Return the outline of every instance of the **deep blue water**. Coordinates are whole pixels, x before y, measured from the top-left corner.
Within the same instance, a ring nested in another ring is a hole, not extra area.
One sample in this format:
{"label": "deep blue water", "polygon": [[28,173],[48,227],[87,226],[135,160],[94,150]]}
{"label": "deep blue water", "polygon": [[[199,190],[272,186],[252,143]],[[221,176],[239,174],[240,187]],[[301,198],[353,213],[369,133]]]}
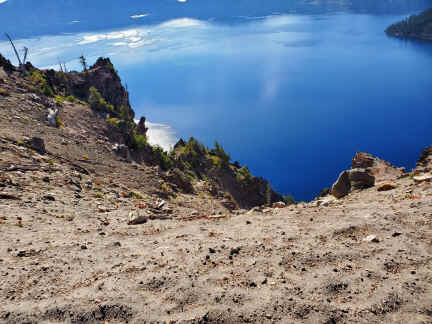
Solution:
{"label": "deep blue water", "polygon": [[[210,146],[218,139],[234,159],[248,165],[254,174],[264,176],[282,193],[292,193],[297,200],[311,200],[322,188],[330,185],[342,170],[348,168],[356,151],[367,151],[400,166],[413,167],[422,149],[431,144],[432,106],[432,43],[401,40],[387,37],[383,31],[390,24],[408,15],[432,6],[432,1],[369,1],[363,0],[335,1],[240,1],[190,0],[183,4],[174,0],[117,2],[95,1],[38,1],[38,7],[26,0],[11,0],[0,5],[0,26],[18,38],[17,45],[30,47],[30,61],[39,66],[56,66],[58,59],[66,62],[70,68],[78,68],[76,57],[84,53],[91,61],[100,56],[110,56],[131,94],[132,104],[138,116],[145,115],[150,121],[171,125],[179,138],[193,136]],[[6,43],[0,43],[0,51],[13,60],[12,54]],[[18,9],[35,13],[29,21],[22,19]],[[39,14],[45,8],[53,13],[45,17]],[[130,16],[140,14],[145,16],[134,20]],[[21,26],[11,24],[20,20]]]}

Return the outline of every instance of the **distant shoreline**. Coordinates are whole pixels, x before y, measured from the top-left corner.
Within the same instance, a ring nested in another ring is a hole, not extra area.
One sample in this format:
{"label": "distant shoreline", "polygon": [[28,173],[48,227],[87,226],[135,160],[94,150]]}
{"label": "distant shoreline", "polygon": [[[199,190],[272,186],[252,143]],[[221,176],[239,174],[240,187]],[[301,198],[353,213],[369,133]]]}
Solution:
{"label": "distant shoreline", "polygon": [[432,41],[432,8],[427,10],[426,10],[418,15],[413,15],[401,21],[391,25],[385,30],[386,34],[394,37],[410,39],[415,39],[427,41]]}

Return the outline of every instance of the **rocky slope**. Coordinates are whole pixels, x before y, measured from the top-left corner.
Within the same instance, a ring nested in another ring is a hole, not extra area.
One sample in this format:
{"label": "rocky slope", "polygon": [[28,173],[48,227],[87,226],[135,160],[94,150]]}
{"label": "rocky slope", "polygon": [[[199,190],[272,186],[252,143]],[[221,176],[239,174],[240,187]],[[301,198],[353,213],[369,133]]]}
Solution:
{"label": "rocky slope", "polygon": [[389,35],[402,38],[406,38],[419,39],[428,41],[432,41],[432,8],[425,11],[418,15],[411,16],[404,20],[394,24],[388,27],[385,32]]}
{"label": "rocky slope", "polygon": [[[69,135],[84,139],[91,134],[100,141],[84,149],[82,144],[91,142],[90,138],[80,141],[72,141],[65,151],[73,161],[82,160],[82,155],[87,156],[88,162],[94,162],[95,157],[104,157],[108,162],[115,155],[127,162],[134,162],[144,167],[151,165],[161,167],[160,181],[166,181],[168,188],[164,191],[199,192],[201,187],[209,189],[218,198],[232,201],[226,206],[246,208],[282,200],[282,197],[271,188],[266,180],[252,176],[246,168],[232,162],[221,146],[218,150],[206,148],[193,138],[188,142],[181,141],[188,150],[170,154],[158,148],[150,146],[146,140],[145,117],[136,125],[134,120],[135,114],[129,103],[129,96],[109,59],[101,58],[86,71],[65,73],[52,70],[38,70],[28,62],[25,67],[25,72],[21,73],[6,60],[0,56],[0,77],[2,81],[2,101],[5,118],[15,116],[25,118],[24,113],[31,113],[32,119],[24,129],[15,131],[9,127],[3,132],[17,135],[17,139],[21,140],[20,136],[41,136],[45,131],[47,115],[49,124],[57,128],[48,130],[54,141]],[[202,182],[206,185],[193,188]],[[32,111],[35,106],[38,112]],[[59,156],[64,153],[60,149]]]}
{"label": "rocky slope", "polygon": [[[311,202],[287,206],[282,203],[245,210],[235,206],[235,200],[220,189],[236,185],[230,181],[256,181],[237,165],[229,163],[220,147],[209,151],[193,139],[179,142],[169,160],[147,146],[141,151],[135,151],[126,146],[113,152],[113,139],[129,135],[102,118],[100,113],[78,102],[55,103],[54,98],[34,92],[34,84],[15,73],[8,74],[0,69],[0,282],[0,323],[432,323],[432,222],[431,147],[423,152],[414,172],[409,175],[366,153],[358,153],[353,160],[353,168],[346,172],[361,175],[348,177],[350,188],[340,199],[327,195]],[[62,128],[49,126],[47,111],[57,105]],[[140,161],[139,157],[164,163],[174,162],[166,171],[158,164]],[[237,188],[230,196],[260,196]],[[358,179],[368,181],[365,187]]]}

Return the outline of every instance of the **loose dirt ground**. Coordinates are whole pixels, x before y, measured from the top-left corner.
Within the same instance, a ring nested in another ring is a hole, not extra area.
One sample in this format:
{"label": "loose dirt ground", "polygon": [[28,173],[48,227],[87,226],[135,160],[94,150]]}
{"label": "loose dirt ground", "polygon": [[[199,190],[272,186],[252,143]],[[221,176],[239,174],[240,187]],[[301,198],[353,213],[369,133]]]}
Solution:
{"label": "loose dirt ground", "polygon": [[[216,200],[202,192],[197,195],[161,192],[159,169],[128,163],[115,156],[110,145],[99,132],[98,119],[87,110],[81,111],[82,130],[74,118],[83,106],[69,105],[64,115],[65,129],[50,128],[46,124],[46,112],[36,99],[24,91],[0,98],[0,195],[0,323],[432,323],[432,185],[426,182],[416,183],[409,176],[395,181],[396,189],[379,193],[375,187],[353,193],[341,199],[292,206],[230,213]],[[23,146],[19,141],[35,135],[44,137],[49,154],[41,155]],[[134,210],[147,215],[150,219],[141,225],[128,225],[128,214]]]}

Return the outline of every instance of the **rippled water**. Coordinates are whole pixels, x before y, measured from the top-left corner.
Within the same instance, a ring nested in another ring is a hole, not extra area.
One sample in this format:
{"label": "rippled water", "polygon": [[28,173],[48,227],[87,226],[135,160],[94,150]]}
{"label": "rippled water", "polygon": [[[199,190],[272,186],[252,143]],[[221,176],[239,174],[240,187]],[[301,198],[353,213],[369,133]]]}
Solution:
{"label": "rippled water", "polygon": [[[30,59],[35,65],[55,68],[58,60],[66,61],[69,68],[78,68],[76,57],[84,53],[90,62],[99,56],[110,56],[131,93],[132,104],[138,115],[144,115],[154,122],[170,125],[174,130],[157,124],[153,130],[167,145],[179,137],[193,136],[211,146],[215,139],[222,143],[233,159],[247,164],[254,173],[268,178],[277,189],[284,193],[292,193],[298,199],[311,199],[319,190],[333,182],[340,171],[350,166],[351,159],[356,151],[368,151],[401,166],[412,167],[422,148],[431,143],[432,44],[388,38],[383,31],[390,23],[432,5],[431,1],[266,1],[265,5],[260,1],[189,1],[181,3],[176,1],[131,2],[127,5],[97,1],[90,5],[77,1],[40,1],[41,8],[51,5],[53,13],[41,24],[42,17],[34,14],[32,28],[25,22],[22,28],[12,27],[12,32],[21,37],[16,43],[30,48]],[[10,0],[0,6],[0,23],[5,30],[6,13],[9,20],[28,1]],[[0,43],[0,51],[13,58],[7,43]],[[80,4],[92,7],[84,13],[76,9]],[[68,6],[69,10],[59,12],[62,6]]]}

